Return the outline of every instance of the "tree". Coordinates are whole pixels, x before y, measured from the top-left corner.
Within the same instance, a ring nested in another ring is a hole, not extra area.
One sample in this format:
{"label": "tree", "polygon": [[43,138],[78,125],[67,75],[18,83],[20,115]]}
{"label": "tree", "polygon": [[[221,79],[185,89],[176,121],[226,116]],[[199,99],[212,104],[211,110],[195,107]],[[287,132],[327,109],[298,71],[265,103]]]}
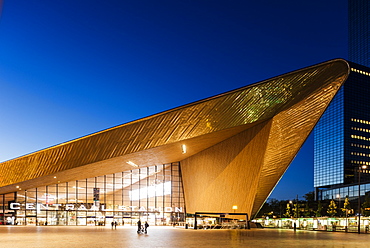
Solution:
{"label": "tree", "polygon": [[293,211],[294,217],[299,217],[299,208],[298,203],[297,201],[294,205],[293,203],[294,208]]}
{"label": "tree", "polygon": [[347,217],[349,212],[350,212],[351,208],[350,203],[348,197],[349,196],[346,196],[342,210],[342,211],[346,213],[346,217]]}
{"label": "tree", "polygon": [[257,216],[260,217],[266,217],[268,214],[269,212],[270,214],[271,210],[269,203],[266,201],[259,211]]}
{"label": "tree", "polygon": [[368,194],[367,193],[365,197],[365,201],[362,205],[363,212],[364,216],[369,216],[370,214],[370,199]]}
{"label": "tree", "polygon": [[310,209],[308,201],[305,203],[304,214],[303,212],[304,217],[310,217],[311,215],[311,209]]}
{"label": "tree", "polygon": [[337,214],[336,208],[337,210],[337,207],[334,200],[331,200],[330,204],[329,204],[327,212],[329,215],[330,216],[332,217],[335,216],[336,212]]}
{"label": "tree", "polygon": [[317,217],[321,217],[322,216],[322,212],[323,208],[321,201],[318,202],[317,210],[315,212],[315,216]]}
{"label": "tree", "polygon": [[342,211],[345,212],[346,222],[345,230],[347,233],[348,227],[348,214],[351,210],[350,202],[349,201],[348,196],[346,196],[343,206]]}
{"label": "tree", "polygon": [[257,217],[264,217],[268,216],[272,217],[274,216],[278,216],[281,211],[280,206],[280,202],[282,202],[276,199],[272,198],[266,201],[259,211],[259,212],[257,215]]}
{"label": "tree", "polygon": [[289,218],[290,217],[292,216],[290,205],[291,204],[287,203],[285,215],[284,213],[284,216]]}
{"label": "tree", "polygon": [[307,193],[302,197],[306,199],[305,200],[309,203],[314,202],[314,192],[312,191]]}
{"label": "tree", "polygon": [[280,201],[274,198],[270,198],[268,202],[271,210],[270,214],[271,212],[273,216],[279,216],[281,211],[280,208]]}

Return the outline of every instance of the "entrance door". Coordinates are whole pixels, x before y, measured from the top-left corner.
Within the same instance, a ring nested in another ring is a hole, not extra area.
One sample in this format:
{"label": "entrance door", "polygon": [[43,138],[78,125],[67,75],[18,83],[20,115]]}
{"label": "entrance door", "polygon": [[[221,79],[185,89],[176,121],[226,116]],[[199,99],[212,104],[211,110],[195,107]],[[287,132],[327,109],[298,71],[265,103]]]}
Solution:
{"label": "entrance door", "polygon": [[36,217],[26,217],[26,225],[32,225],[36,226],[37,222],[36,219],[37,221]]}

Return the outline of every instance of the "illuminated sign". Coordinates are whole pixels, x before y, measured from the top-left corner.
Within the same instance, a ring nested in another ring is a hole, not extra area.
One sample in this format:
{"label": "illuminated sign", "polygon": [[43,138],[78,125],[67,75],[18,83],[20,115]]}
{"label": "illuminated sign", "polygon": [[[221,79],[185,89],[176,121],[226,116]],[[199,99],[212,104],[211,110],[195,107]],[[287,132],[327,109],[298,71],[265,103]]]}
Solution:
{"label": "illuminated sign", "polygon": [[[23,204],[17,203],[10,203],[10,209],[15,210],[19,210],[23,209],[30,210],[67,210],[90,211],[113,211],[113,209],[105,209],[105,205],[101,204],[99,207],[95,205],[89,204],[75,204],[51,204],[27,203]],[[156,208],[157,207],[151,207],[145,208],[147,207],[129,206],[118,206],[118,211],[129,212],[137,211],[146,212],[183,212],[182,207],[163,207],[165,208],[160,207]]]}

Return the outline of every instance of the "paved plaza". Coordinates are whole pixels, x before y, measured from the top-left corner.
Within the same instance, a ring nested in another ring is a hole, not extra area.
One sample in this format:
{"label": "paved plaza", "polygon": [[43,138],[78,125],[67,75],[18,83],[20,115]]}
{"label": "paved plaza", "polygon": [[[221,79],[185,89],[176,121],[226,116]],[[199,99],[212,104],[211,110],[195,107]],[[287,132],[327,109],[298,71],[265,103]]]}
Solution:
{"label": "paved plaza", "polygon": [[149,227],[148,234],[137,234],[135,227],[127,226],[123,227],[119,226],[115,231],[108,227],[96,227],[92,226],[80,227],[32,226],[0,226],[0,247],[19,248],[28,247],[47,248],[53,248],[66,247],[70,248],[77,247],[88,247],[90,248],[101,247],[113,248],[118,247],[141,247],[139,248],[161,247],[252,247],[334,247],[338,248],[343,247],[370,247],[370,234],[354,234],[356,233],[301,231],[270,229],[232,230],[198,230],[167,227]]}

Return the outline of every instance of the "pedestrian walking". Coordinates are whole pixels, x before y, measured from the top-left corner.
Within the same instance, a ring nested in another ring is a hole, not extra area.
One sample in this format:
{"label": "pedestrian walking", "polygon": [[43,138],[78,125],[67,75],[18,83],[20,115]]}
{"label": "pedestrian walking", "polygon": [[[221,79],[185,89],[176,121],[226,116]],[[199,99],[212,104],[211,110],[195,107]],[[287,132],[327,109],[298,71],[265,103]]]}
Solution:
{"label": "pedestrian walking", "polygon": [[141,227],[142,229],[140,218],[138,222],[137,221],[138,228],[137,233],[140,233],[141,231]]}
{"label": "pedestrian walking", "polygon": [[149,223],[148,225],[147,220],[144,225],[144,231],[146,235],[147,233],[147,228],[149,227]]}

